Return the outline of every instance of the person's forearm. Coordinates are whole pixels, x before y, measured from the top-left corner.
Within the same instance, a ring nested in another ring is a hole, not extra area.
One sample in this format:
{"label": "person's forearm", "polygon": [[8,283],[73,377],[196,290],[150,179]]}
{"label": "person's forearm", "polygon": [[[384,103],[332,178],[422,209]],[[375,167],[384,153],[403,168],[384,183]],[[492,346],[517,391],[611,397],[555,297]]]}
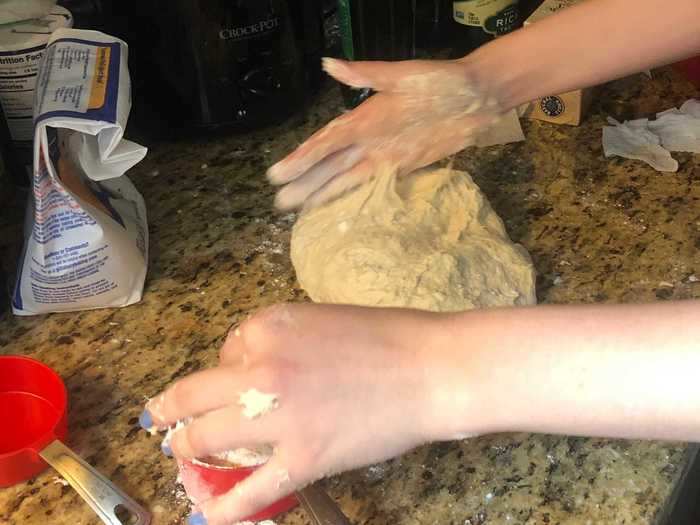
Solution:
{"label": "person's forearm", "polygon": [[564,92],[597,84],[668,63],[700,53],[700,6],[697,0],[670,0],[662,5],[656,0],[587,0],[581,4],[563,10],[539,22],[501,38],[481,48],[463,59],[471,74],[500,102],[503,109],[509,109],[540,97]]}
{"label": "person's forearm", "polygon": [[426,368],[431,377],[436,439],[447,439],[474,431],[476,421],[482,422],[478,432],[522,431],[594,436],[700,441],[700,382],[697,376],[700,369],[700,301],[621,306],[546,306],[534,308],[467,312],[449,317],[438,336],[442,350],[428,359],[433,363]]}

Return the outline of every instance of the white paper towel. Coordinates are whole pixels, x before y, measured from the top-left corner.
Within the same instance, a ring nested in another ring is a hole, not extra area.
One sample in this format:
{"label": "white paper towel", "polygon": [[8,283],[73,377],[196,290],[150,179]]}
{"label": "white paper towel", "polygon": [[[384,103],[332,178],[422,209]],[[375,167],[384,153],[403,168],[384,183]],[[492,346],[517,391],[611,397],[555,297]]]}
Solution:
{"label": "white paper towel", "polygon": [[700,118],[700,100],[694,99],[690,99],[683,104],[680,108],[681,112],[695,117]]}
{"label": "white paper towel", "polygon": [[670,151],[679,151],[700,153],[700,101],[692,99],[685,102],[679,109],[673,108],[657,114],[656,120],[641,119],[620,123],[612,119],[607,119],[612,126],[603,127],[603,144],[605,157],[616,155],[626,158],[642,160],[659,171],[674,172],[678,170],[678,162],[671,157]]}
{"label": "white paper towel", "polygon": [[657,119],[649,122],[649,129],[660,137],[662,146],[670,151],[691,152],[700,153],[700,102],[692,99],[682,105],[680,110],[675,108],[657,114]]}

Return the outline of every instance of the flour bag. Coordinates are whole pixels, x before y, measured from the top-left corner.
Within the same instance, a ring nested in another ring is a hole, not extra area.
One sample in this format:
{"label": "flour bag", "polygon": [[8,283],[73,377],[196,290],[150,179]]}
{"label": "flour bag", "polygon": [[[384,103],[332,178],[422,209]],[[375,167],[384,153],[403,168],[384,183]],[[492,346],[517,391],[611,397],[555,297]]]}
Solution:
{"label": "flour bag", "polygon": [[59,29],[52,34],[41,64],[34,101],[34,140],[33,181],[25,228],[25,243],[19,265],[12,310],[18,315],[30,315],[111,307],[123,307],[137,302],[141,299],[148,261],[148,235],[145,204],[142,197],[124,173],[144,158],[147,149],[122,138],[130,110],[130,85],[126,44],[116,38],[94,31]]}

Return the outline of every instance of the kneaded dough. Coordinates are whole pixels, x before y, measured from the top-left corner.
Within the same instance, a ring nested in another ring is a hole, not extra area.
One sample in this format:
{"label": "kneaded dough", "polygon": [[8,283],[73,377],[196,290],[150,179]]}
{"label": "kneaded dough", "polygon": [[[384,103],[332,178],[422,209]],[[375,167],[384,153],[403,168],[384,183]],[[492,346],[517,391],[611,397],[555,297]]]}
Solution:
{"label": "kneaded dough", "polygon": [[487,307],[535,304],[535,274],[530,257],[525,249],[508,238],[502,222],[467,172],[439,169],[398,178],[391,172],[383,175],[330,203],[302,214],[292,230],[291,258],[301,285],[315,302],[391,307],[407,307],[433,311],[448,312]]}

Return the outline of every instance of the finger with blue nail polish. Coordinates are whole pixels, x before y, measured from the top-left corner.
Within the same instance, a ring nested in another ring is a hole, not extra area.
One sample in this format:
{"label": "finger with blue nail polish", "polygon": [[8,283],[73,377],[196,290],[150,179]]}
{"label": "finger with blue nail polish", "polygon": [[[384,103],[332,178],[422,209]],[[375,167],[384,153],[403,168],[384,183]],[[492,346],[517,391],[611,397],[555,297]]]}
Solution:
{"label": "finger with blue nail polish", "polygon": [[[247,387],[247,384],[242,384],[241,377],[236,368],[232,366],[214,368],[194,373],[176,382],[148,402],[145,408],[149,416],[143,415],[144,423],[150,423],[152,428],[159,430],[164,430],[185,419],[202,415],[214,410],[228,406],[237,402],[239,392]],[[211,393],[218,392],[217,396]]]}
{"label": "finger with blue nail polish", "polygon": [[160,394],[159,396],[148,401],[142,413],[139,418],[139,423],[141,427],[152,435],[154,435],[160,431],[166,430],[167,426],[162,424],[162,418],[161,414],[164,401],[164,394]]}
{"label": "finger with blue nail polish", "polygon": [[153,419],[151,414],[149,410],[145,409],[139,417],[139,424],[142,429],[149,431],[153,428]]}
{"label": "finger with blue nail polish", "polygon": [[205,517],[202,513],[197,513],[190,516],[189,516],[187,521],[188,525],[207,525],[207,521]]}
{"label": "finger with blue nail polish", "polygon": [[173,457],[173,453],[169,440],[164,440],[161,445],[161,449],[164,455],[171,458]]}
{"label": "finger with blue nail polish", "polygon": [[168,457],[174,457],[174,454],[172,446],[172,441],[176,431],[182,429],[192,421],[187,420],[185,421],[180,421],[173,427],[169,428],[161,444],[161,452]]}

